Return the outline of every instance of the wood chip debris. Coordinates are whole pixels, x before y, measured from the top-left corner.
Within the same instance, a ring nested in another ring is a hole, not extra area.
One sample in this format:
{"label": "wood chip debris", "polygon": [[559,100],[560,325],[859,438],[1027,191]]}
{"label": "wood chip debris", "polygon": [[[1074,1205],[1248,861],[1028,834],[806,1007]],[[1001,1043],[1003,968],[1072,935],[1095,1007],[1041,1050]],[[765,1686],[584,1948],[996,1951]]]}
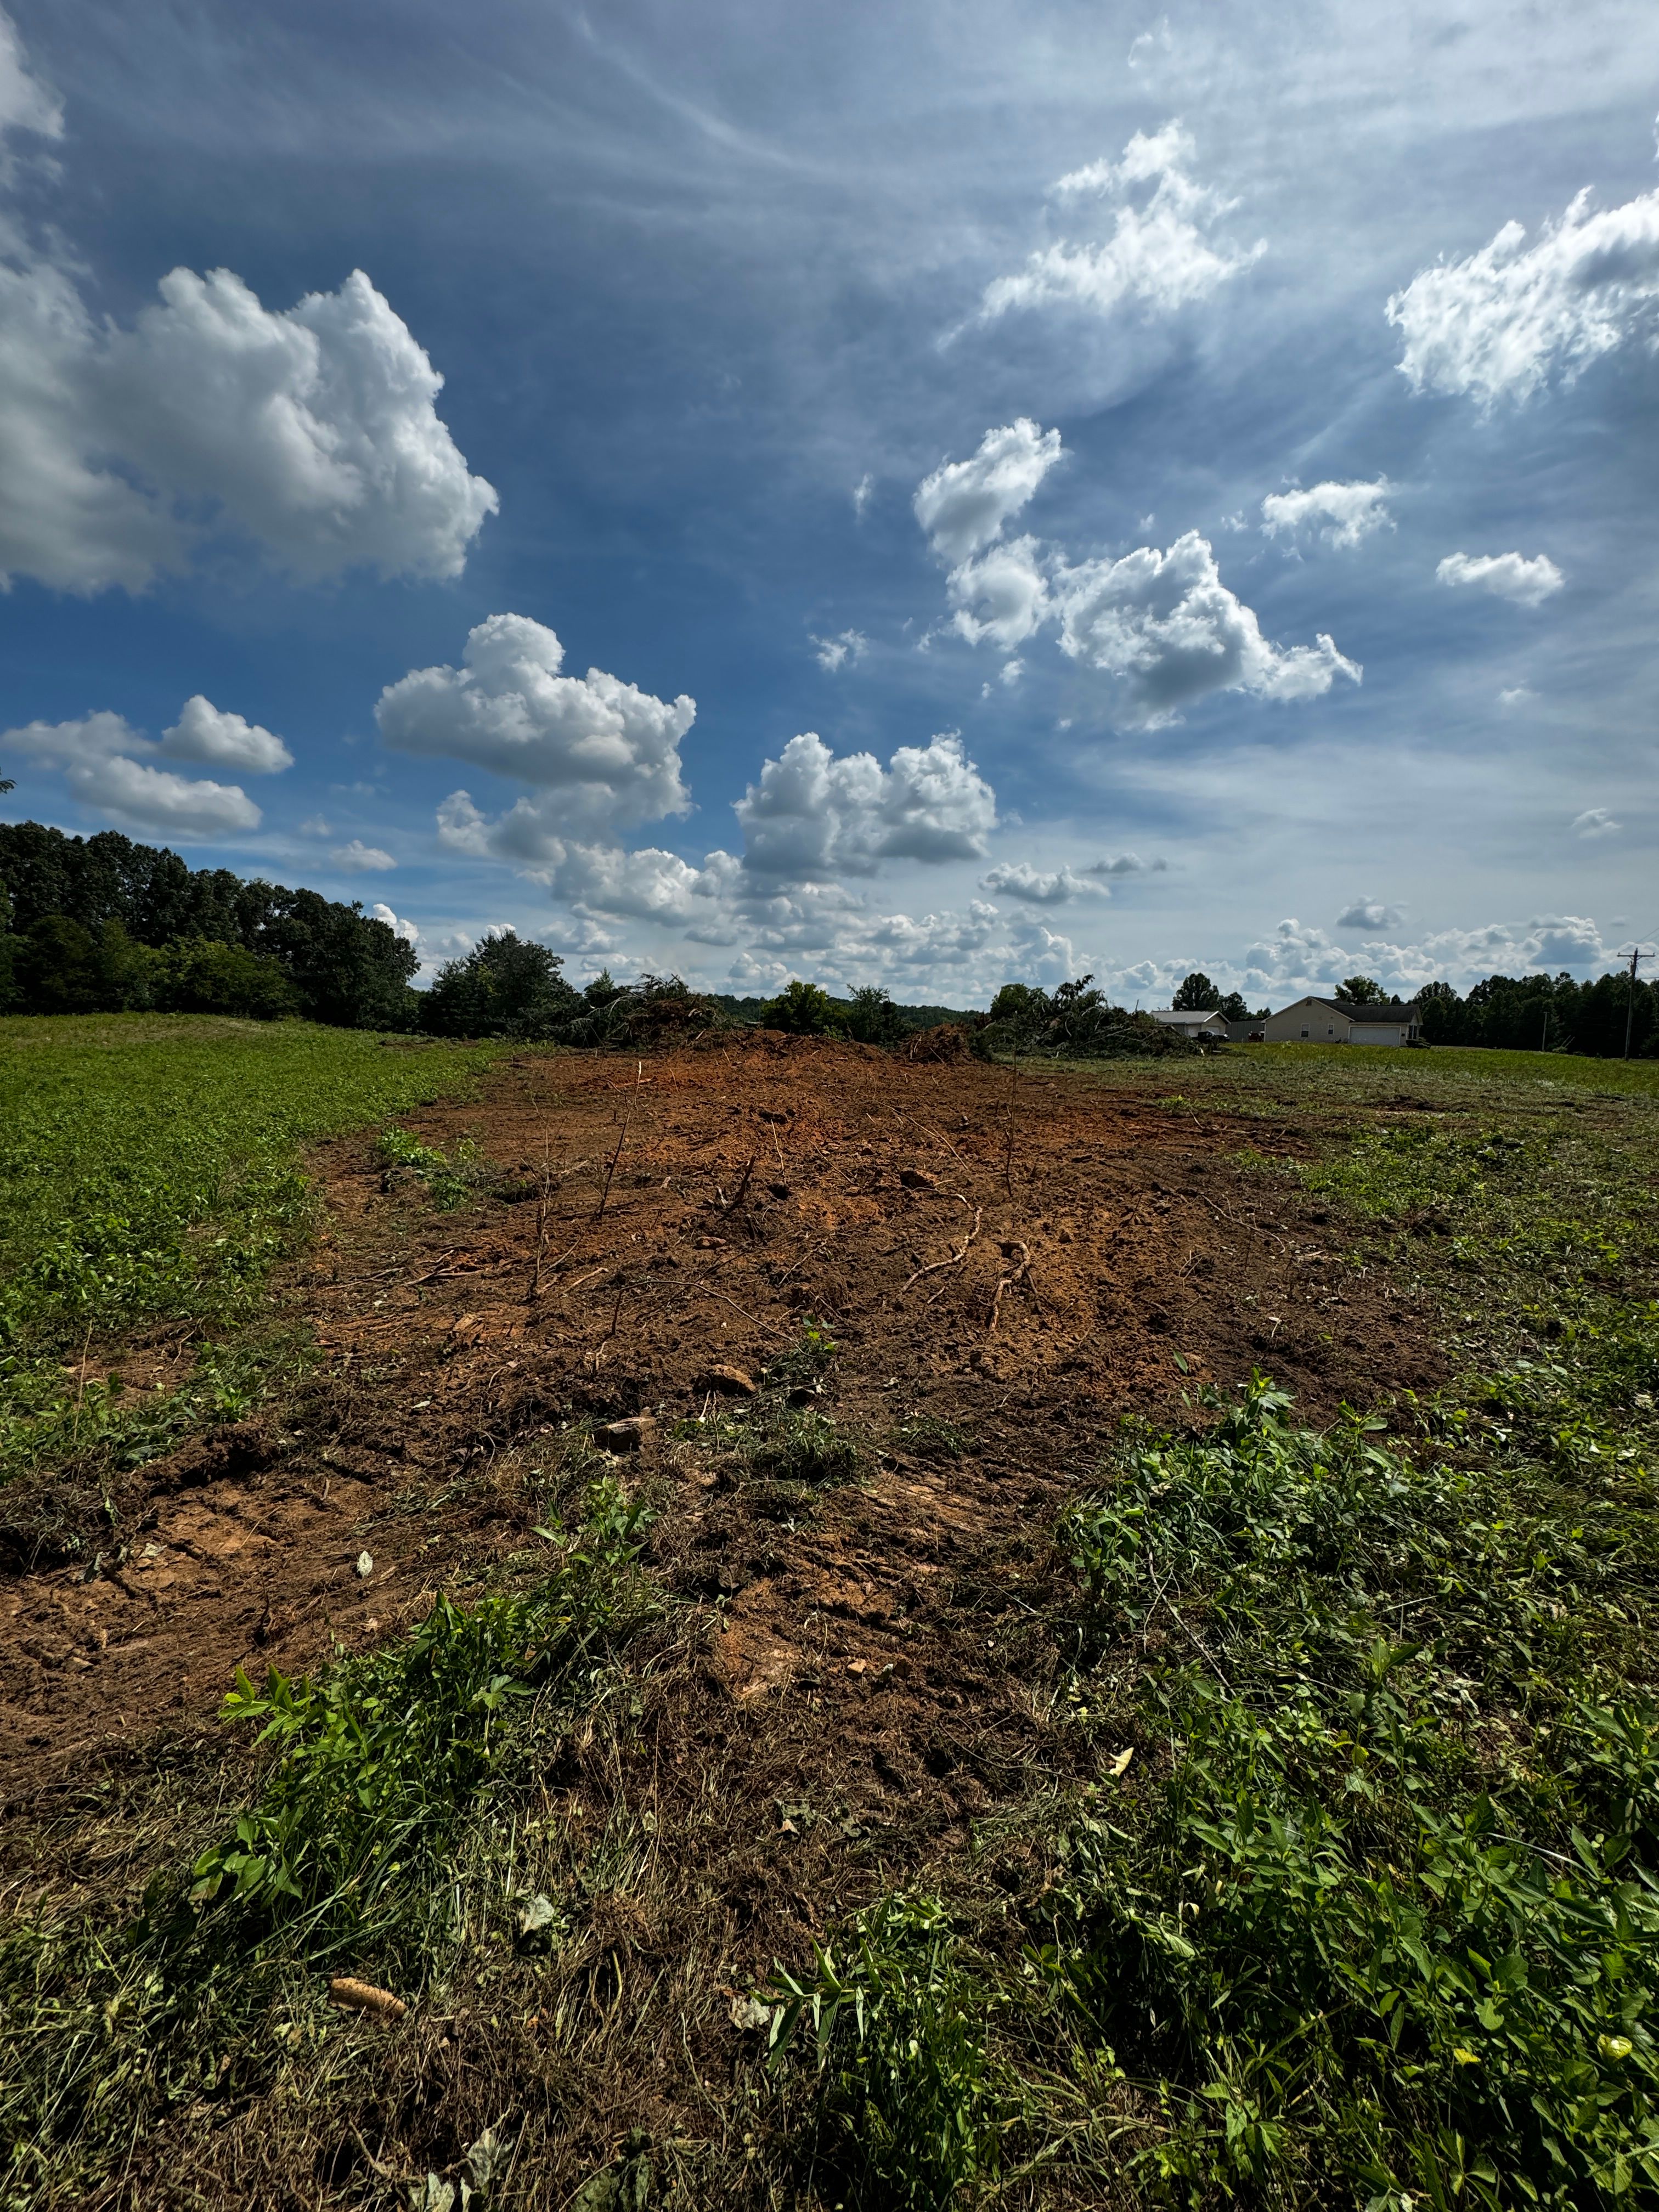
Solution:
{"label": "wood chip debris", "polygon": [[364,2013],[392,2021],[403,2018],[408,2008],[404,2002],[386,1989],[349,1977],[336,1977],[331,1979],[328,1990],[332,2002],[343,2009]]}

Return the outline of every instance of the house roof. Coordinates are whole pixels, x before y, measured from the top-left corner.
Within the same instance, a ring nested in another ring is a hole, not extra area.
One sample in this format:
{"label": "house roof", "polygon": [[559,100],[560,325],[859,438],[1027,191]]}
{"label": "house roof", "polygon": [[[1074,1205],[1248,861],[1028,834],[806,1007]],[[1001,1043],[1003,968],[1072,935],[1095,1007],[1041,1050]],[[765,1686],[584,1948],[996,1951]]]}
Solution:
{"label": "house roof", "polygon": [[1170,1026],[1181,1027],[1201,1027],[1212,1023],[1219,1023],[1224,1027],[1224,1020],[1217,1009],[1179,1009],[1165,1008],[1146,1010],[1153,1019]]}
{"label": "house roof", "polygon": [[1301,1006],[1323,1006],[1352,1021],[1364,1022],[1388,1022],[1410,1019],[1417,1016],[1419,1010],[1416,1001],[1389,1000],[1369,1002],[1363,1006],[1316,995],[1310,994],[1283,1011],[1288,1012]]}

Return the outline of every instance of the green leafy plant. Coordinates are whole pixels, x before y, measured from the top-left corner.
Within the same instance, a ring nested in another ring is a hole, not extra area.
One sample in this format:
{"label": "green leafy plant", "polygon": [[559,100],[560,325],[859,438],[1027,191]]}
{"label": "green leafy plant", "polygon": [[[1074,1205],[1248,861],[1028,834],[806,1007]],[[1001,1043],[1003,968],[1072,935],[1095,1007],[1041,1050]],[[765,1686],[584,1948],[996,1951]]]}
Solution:
{"label": "green leafy plant", "polygon": [[258,1799],[194,1867],[190,1902],[201,1908],[228,1899],[274,1918],[295,1911],[349,1927],[373,1918],[383,1895],[430,1876],[434,1856],[513,1737],[515,1711],[548,1681],[568,1677],[615,1626],[631,1598],[624,1578],[650,1515],[611,1483],[589,1492],[584,1537],[549,1580],[520,1596],[483,1599],[465,1609],[441,1593],[424,1621],[404,1643],[294,1681],[272,1668],[262,1686],[240,1671],[222,1711],[228,1721],[254,1725],[272,1760]]}
{"label": "green leafy plant", "polygon": [[811,1387],[830,1369],[840,1349],[825,1324],[807,1315],[794,1343],[772,1359],[764,1370],[764,1379],[769,1388],[775,1389]]}
{"label": "green leafy plant", "polygon": [[811,1970],[798,1978],[780,1967],[766,1995],[775,2002],[771,2033],[771,2063],[776,2067],[811,2033],[811,2050],[800,2053],[820,2075],[821,2110],[833,2156],[847,2174],[854,2203],[938,2212],[958,2201],[962,2187],[997,2170],[1000,2132],[985,2052],[986,1991],[971,1981],[951,1936],[949,1915],[937,1898],[891,1893],[841,1937],[817,1949]]}
{"label": "green leafy plant", "polygon": [[[1080,1824],[1043,1972],[1125,2064],[1182,2088],[1193,2103],[1159,2156],[1187,2181],[1345,2189],[1566,2205],[1659,2184],[1659,2058],[1650,2022],[1659,1986],[1655,1711],[1640,1699],[1611,1706],[1586,1677],[1589,1618],[1639,1606],[1634,1530],[1587,1532],[1577,1511],[1526,1507],[1490,1478],[1391,1452],[1357,1416],[1324,1436],[1293,1426],[1285,1395],[1259,1376],[1212,1431],[1132,1451],[1112,1486],[1072,1513],[1065,1529],[1085,1588],[1091,1645],[1103,1654],[1158,1623],[1168,1657],[1141,1692],[1137,1731],[1172,1746],[1172,1759],[1130,1818]],[[1524,1741],[1530,1717],[1537,1753],[1494,1765],[1485,1740],[1494,1725]]]}
{"label": "green leafy plant", "polygon": [[450,1212],[465,1202],[483,1184],[493,1179],[495,1172],[473,1140],[462,1139],[451,1154],[422,1144],[407,1131],[393,1124],[383,1130],[377,1141],[376,1152],[391,1182],[402,1176],[422,1182],[438,1209]]}
{"label": "green leafy plant", "polygon": [[818,1486],[854,1480],[862,1472],[866,1455],[860,1437],[816,1407],[795,1407],[774,1401],[753,1409],[744,1426],[740,1448],[751,1469],[777,1480]]}

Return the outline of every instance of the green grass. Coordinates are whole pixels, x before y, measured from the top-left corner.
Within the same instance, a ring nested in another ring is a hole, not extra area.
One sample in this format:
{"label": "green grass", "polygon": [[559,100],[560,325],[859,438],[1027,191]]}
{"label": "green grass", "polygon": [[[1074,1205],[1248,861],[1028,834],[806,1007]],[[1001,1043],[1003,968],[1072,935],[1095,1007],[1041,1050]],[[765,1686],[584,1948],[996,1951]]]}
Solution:
{"label": "green grass", "polygon": [[817,2074],[820,2146],[859,2206],[947,2207],[969,2183],[1011,2179],[1046,2158],[1086,2172],[1111,2154],[1145,2199],[1295,2205],[1607,2204],[1659,2190],[1659,1708],[1651,1698],[1658,1540],[1647,1468],[1632,1468],[1625,1494],[1589,1512],[1577,1493],[1389,1447],[1357,1415],[1323,1436],[1296,1426],[1284,1396],[1260,1380],[1217,1426],[1139,1443],[1060,1528],[1079,1581],[1072,1723],[1097,1749],[1097,1783],[1045,1815],[1055,1872],[1021,1919],[1018,1964],[957,1933],[939,1899],[892,1895],[775,1989],[776,2051],[796,2049]]}
{"label": "green grass", "polygon": [[1475,1081],[1485,1087],[1499,1083],[1597,1091],[1610,1095],[1659,1098],[1659,1060],[1619,1060],[1577,1054],[1437,1046],[1429,1049],[1327,1046],[1309,1043],[1235,1047],[1249,1060],[1272,1069],[1276,1073],[1298,1061],[1376,1067],[1394,1076],[1425,1076],[1435,1083]]}
{"label": "green grass", "polygon": [[118,1384],[72,1385],[63,1374],[64,1358],[163,1321],[207,1332],[227,1329],[257,1310],[270,1267],[310,1226],[314,1201],[301,1162],[304,1146],[468,1086],[503,1048],[396,1041],[305,1024],[131,1015],[0,1020],[0,1477],[31,1462],[61,1456],[106,1431],[154,1420],[154,1410],[118,1406]]}
{"label": "green grass", "polygon": [[[1265,1082],[1299,1092],[1335,1084],[1350,1100],[1404,1092],[1497,1104],[1506,1090],[1536,1100],[1555,1091],[1571,1099],[1584,1092],[1625,1099],[1659,1101],[1659,1060],[1624,1061],[1578,1055],[1469,1048],[1393,1048],[1309,1043],[1237,1045],[1203,1064],[1202,1088],[1223,1093],[1235,1086],[1247,1090]],[[1200,1079],[1194,1069],[1182,1066],[1182,1081],[1197,1092]]]}
{"label": "green grass", "polygon": [[[1301,1164],[1246,1157],[1273,1202],[1330,1208],[1324,1240],[1437,1305],[1455,1379],[1427,1401],[1404,1395],[1315,1431],[1265,1380],[1164,1434],[1133,1431],[1056,1527],[1058,1596],[1044,1626],[1069,1662],[1053,1687],[1058,1766],[1092,1778],[989,1818],[939,1894],[894,1890],[773,1985],[775,2063],[813,2094],[805,2141],[848,2207],[1086,2201],[1108,2172],[1129,2203],[1290,2207],[1606,2207],[1659,2199],[1659,1215],[1654,1203],[1655,1070],[1579,1060],[1571,1078],[1604,1094],[1593,1103],[1524,1054],[1354,1054],[1301,1048],[1186,1070],[1171,1113],[1301,1109],[1338,1123],[1320,1157]],[[1404,1119],[1402,1093],[1445,1109]]]}

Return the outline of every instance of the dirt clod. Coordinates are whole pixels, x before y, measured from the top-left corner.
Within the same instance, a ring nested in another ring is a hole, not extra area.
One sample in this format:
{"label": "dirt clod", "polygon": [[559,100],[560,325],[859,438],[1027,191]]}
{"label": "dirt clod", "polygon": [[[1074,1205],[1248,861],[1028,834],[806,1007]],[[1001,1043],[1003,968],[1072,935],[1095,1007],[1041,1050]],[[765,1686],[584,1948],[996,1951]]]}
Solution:
{"label": "dirt clod", "polygon": [[707,1389],[712,1391],[739,1394],[751,1396],[756,1394],[757,1386],[752,1376],[734,1366],[720,1364],[711,1365],[702,1380]]}

